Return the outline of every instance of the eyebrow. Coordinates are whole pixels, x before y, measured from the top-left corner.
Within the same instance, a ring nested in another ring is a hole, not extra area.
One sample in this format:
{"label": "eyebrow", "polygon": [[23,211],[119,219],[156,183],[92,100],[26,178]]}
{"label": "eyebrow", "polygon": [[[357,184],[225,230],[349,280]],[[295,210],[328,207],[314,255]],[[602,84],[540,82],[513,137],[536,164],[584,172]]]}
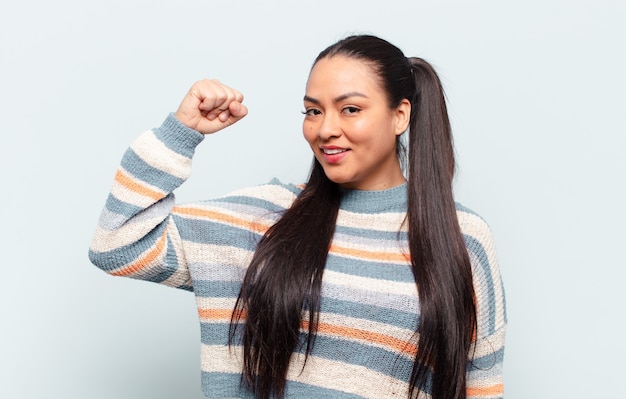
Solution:
{"label": "eyebrow", "polygon": [[[332,102],[337,103],[347,99],[351,97],[358,97],[369,98],[364,94],[359,92],[353,91],[355,92],[349,92],[341,95],[337,97]],[[316,104],[320,104],[320,100],[314,98],[306,95],[304,97],[304,101],[310,102]]]}

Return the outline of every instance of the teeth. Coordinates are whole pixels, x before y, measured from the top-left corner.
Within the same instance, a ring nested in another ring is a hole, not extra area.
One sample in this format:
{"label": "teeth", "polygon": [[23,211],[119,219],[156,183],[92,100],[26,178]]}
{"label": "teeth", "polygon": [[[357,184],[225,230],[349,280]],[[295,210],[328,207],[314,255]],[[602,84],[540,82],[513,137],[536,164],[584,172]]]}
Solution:
{"label": "teeth", "polygon": [[325,154],[332,155],[336,154],[347,151],[343,149],[322,149]]}

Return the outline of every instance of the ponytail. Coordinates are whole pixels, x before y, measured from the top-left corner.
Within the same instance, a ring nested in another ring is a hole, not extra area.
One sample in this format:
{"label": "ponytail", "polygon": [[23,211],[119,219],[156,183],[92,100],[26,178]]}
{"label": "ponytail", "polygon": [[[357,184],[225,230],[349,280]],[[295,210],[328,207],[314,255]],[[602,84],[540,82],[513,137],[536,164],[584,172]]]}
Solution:
{"label": "ponytail", "polygon": [[470,261],[458,223],[452,189],[452,182],[455,167],[451,128],[447,113],[443,88],[435,71],[427,62],[419,58],[408,58],[415,85],[409,130],[408,157],[408,209],[409,243],[414,277],[418,287],[421,319],[418,329],[419,345],[411,377],[411,398],[415,388],[422,390],[430,379],[432,398],[466,398],[466,367],[468,354],[476,326],[476,313]]}

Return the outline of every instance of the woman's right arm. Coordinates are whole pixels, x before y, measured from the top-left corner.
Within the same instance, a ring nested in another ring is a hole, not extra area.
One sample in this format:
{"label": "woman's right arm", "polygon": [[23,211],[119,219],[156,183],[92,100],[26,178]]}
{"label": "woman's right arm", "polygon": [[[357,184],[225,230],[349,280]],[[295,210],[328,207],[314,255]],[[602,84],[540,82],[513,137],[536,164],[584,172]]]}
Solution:
{"label": "woman's right arm", "polygon": [[109,274],[152,281],[179,288],[192,289],[178,229],[171,214],[175,203],[173,191],[187,179],[191,170],[191,160],[196,147],[203,139],[203,135],[216,132],[238,121],[247,114],[247,108],[242,104],[243,96],[239,92],[228,87],[215,80],[202,80],[193,85],[181,103],[176,113],[169,115],[161,127],[144,133],[133,142],[123,157],[90,247],[89,254],[91,262]]}

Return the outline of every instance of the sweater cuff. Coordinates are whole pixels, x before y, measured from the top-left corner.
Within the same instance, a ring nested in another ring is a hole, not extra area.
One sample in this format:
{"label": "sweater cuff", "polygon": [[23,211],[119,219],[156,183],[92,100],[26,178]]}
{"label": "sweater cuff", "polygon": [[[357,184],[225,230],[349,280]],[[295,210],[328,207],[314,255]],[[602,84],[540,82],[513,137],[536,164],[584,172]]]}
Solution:
{"label": "sweater cuff", "polygon": [[180,154],[190,158],[194,155],[195,149],[204,139],[204,135],[199,132],[188,127],[179,121],[174,115],[174,113],[170,113],[160,127],[153,130],[154,134],[170,149]]}

